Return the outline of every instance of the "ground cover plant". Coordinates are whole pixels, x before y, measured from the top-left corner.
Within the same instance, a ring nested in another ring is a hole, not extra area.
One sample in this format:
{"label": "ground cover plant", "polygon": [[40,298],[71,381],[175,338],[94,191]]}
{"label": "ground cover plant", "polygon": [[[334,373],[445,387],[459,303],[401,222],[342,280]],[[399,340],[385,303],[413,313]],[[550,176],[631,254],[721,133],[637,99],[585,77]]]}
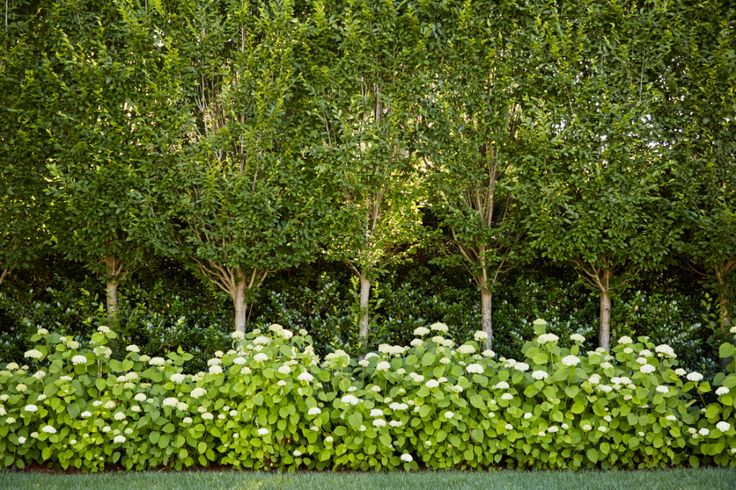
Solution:
{"label": "ground cover plant", "polygon": [[646,338],[620,337],[610,354],[601,349],[581,353],[582,336],[574,335],[572,347],[562,347],[556,334],[546,332],[546,321],[535,321],[536,337],[523,346],[523,360],[499,358],[484,348],[485,332],[459,345],[447,336],[448,327],[440,323],[417,328],[410,346],[384,346],[358,360],[339,350],[319,359],[305,330],[294,333],[275,323],[266,332],[232,333],[232,349],[208,360],[208,370],[192,375],[182,373],[182,365],[193,357],[181,350],[166,357],[147,357],[136,345],[116,346],[117,333],[101,326],[83,346],[75,339],[41,329],[32,337],[37,346],[25,353],[28,365],[6,364],[0,372],[0,461],[5,468],[23,468],[30,464],[95,471],[115,466],[135,470],[222,465],[238,468],[277,470],[381,470],[527,468],[543,469],[616,468],[653,468],[708,465],[736,467],[736,419],[734,408],[736,349],[731,342],[722,344],[720,354],[730,364],[711,380],[677,367],[676,353],[667,344],[655,345]]}

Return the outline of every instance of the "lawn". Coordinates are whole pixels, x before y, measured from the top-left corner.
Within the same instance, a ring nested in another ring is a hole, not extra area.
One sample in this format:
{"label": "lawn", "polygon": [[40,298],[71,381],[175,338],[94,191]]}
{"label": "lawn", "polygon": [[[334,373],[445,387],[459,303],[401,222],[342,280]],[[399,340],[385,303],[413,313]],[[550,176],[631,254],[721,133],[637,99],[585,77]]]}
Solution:
{"label": "lawn", "polygon": [[144,489],[148,490],[197,489],[338,489],[342,490],[359,489],[415,489],[419,490],[456,488],[461,489],[559,489],[638,489],[657,490],[688,489],[729,490],[736,489],[736,469],[678,469],[658,471],[562,472],[519,472],[515,471],[479,472],[359,473],[319,473],[281,474],[228,471],[117,473],[77,475],[19,472],[0,472],[0,489],[50,489],[57,490],[83,488],[88,489]]}

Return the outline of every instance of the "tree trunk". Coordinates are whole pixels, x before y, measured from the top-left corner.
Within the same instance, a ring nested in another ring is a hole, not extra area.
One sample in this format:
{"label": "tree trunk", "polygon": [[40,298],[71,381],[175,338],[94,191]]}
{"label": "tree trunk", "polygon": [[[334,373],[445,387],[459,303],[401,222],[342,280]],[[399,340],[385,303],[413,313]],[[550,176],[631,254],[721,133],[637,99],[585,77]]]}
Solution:
{"label": "tree trunk", "polygon": [[0,286],[11,272],[11,269],[8,268],[4,268],[0,273]]}
{"label": "tree trunk", "polygon": [[235,283],[230,291],[234,306],[234,323],[235,331],[245,332],[247,316],[247,305],[245,293],[246,286],[244,272],[240,269],[235,269]]}
{"label": "tree trunk", "polygon": [[118,315],[119,308],[117,290],[121,276],[123,272],[123,266],[122,261],[115,257],[111,256],[104,257],[106,272],[106,307],[108,322],[111,327],[117,327],[119,318]]}
{"label": "tree trunk", "polygon": [[493,334],[492,321],[492,294],[490,290],[486,288],[481,288],[481,319],[482,329],[487,335],[486,345],[488,349],[492,349],[492,338]]}
{"label": "tree trunk", "polygon": [[367,345],[369,324],[369,309],[368,311],[371,284],[366,272],[362,270],[359,275],[360,287],[360,319],[359,323],[360,329],[360,340],[363,345]]}
{"label": "tree trunk", "polygon": [[716,266],[715,273],[718,287],[719,325],[723,333],[727,335],[732,323],[731,307],[729,299],[729,289],[726,276],[734,270],[736,262],[732,261],[728,261]]}
{"label": "tree trunk", "polygon": [[599,334],[599,346],[604,348],[606,351],[610,351],[610,321],[611,311],[610,284],[611,272],[608,268],[601,271],[601,276],[599,281],[600,303]]}

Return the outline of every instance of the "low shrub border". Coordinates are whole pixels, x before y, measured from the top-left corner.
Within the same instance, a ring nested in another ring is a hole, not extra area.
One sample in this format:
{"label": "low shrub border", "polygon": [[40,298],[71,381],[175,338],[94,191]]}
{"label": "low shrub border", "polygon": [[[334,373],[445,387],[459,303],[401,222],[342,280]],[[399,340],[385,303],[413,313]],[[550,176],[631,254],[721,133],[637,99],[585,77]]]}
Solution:
{"label": "low shrub border", "polygon": [[117,334],[101,326],[84,349],[76,340],[40,329],[32,339],[37,346],[25,353],[27,367],[8,362],[0,373],[0,461],[5,468],[41,464],[96,472],[112,465],[138,470],[166,467],[177,469],[216,464],[248,469],[301,470],[485,469],[494,467],[547,469],[610,468],[626,469],[710,465],[736,467],[736,427],[733,392],[736,382],[736,349],[731,342],[721,345],[720,356],[731,360],[727,369],[709,382],[698,373],[677,368],[676,355],[668,345],[654,345],[645,337],[619,339],[611,354],[601,350],[580,353],[583,337],[572,335],[573,347],[561,348],[556,335],[545,332],[546,322],[535,321],[536,338],[524,344],[522,361],[499,358],[486,349],[482,331],[458,347],[448,338],[445,324],[417,328],[410,347],[383,345],[359,361],[338,350],[319,360],[305,331],[295,334],[279,325],[271,325],[268,332],[232,333],[233,349],[208,360],[209,370],[192,375],[182,373],[182,365],[193,357],[181,351],[162,357],[149,357],[130,344],[124,359],[113,359],[108,344]]}

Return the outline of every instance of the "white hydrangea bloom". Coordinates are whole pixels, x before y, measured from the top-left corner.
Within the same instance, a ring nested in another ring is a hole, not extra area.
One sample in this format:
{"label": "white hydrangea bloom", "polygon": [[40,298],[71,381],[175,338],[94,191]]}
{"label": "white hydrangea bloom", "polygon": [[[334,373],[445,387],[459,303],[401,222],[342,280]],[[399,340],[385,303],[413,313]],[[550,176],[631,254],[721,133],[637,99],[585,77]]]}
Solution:
{"label": "white hydrangea bloom", "polygon": [[86,356],[82,355],[76,355],[71,358],[72,365],[79,365],[86,364],[87,360]]}
{"label": "white hydrangea bloom", "polygon": [[170,380],[176,384],[179,384],[185,381],[187,377],[185,374],[181,373],[175,373],[170,376]]}
{"label": "white hydrangea bloom", "polygon": [[669,392],[669,388],[667,386],[663,385],[658,385],[655,389],[658,393],[663,394],[665,394]]}
{"label": "white hydrangea bloom", "polygon": [[698,430],[698,434],[704,437],[708,436],[710,434],[710,430],[706,428],[702,428]]}
{"label": "white hydrangea bloom", "polygon": [[703,375],[698,372],[690,372],[692,373],[688,373],[686,377],[688,381],[694,382],[698,382],[702,380],[703,379]]}
{"label": "white hydrangea bloom", "polygon": [[209,373],[214,374],[221,374],[223,371],[222,367],[219,365],[213,365],[209,367]]}
{"label": "white hydrangea bloom", "polygon": [[22,436],[18,437],[18,442],[21,446],[22,445],[26,442],[26,438]]}
{"label": "white hydrangea bloom", "polygon": [[389,362],[385,361],[382,361],[376,364],[376,371],[388,371],[391,367]]}
{"label": "white hydrangea bloom", "polygon": [[[35,412],[39,409],[38,408],[36,405],[32,404],[29,404],[24,407],[24,409],[25,411],[30,412]],[[3,410],[4,412],[4,409]]]}
{"label": "white hydrangea bloom", "polygon": [[436,331],[444,333],[447,333],[449,330],[447,325],[443,323],[439,322],[433,323],[435,324],[430,325],[430,329]]}
{"label": "white hydrangea bloom", "polygon": [[430,331],[428,328],[419,326],[421,327],[418,327],[414,330],[413,335],[417,337],[421,337],[426,335],[430,333]]}
{"label": "white hydrangea bloom", "polygon": [[214,419],[214,417],[212,413],[208,412],[204,412],[201,416],[203,420],[205,420],[210,421]]}
{"label": "white hydrangea bloom", "polygon": [[512,367],[515,369],[521,372],[525,372],[529,370],[530,366],[526,363],[522,362],[518,362]]}
{"label": "white hydrangea bloom", "polygon": [[483,366],[479,364],[473,363],[474,364],[470,364],[466,367],[466,371],[471,374],[483,374],[484,370]]}
{"label": "white hydrangea bloom", "polygon": [[179,402],[176,397],[167,397],[169,398],[165,398],[162,402],[162,406],[167,407],[177,407],[177,406]]}
{"label": "white hydrangea bloom", "polygon": [[178,402],[177,405],[177,409],[180,411],[187,411],[188,409],[188,404],[184,402]]}
{"label": "white hydrangea bloom", "polygon": [[313,407],[308,410],[308,415],[312,416],[316,416],[320,414],[321,413],[321,409],[318,407]]}
{"label": "white hydrangea bloom", "polygon": [[613,391],[613,388],[610,386],[606,384],[601,384],[597,386],[597,389],[601,392],[605,393],[609,393]]}
{"label": "white hydrangea bloom", "polygon": [[605,369],[609,369],[613,368],[613,365],[609,362],[607,361],[603,361],[605,362],[601,363],[601,368]]}
{"label": "white hydrangea bloom", "polygon": [[598,429],[599,432],[604,433],[608,431],[607,427],[603,426],[599,426]]}
{"label": "white hydrangea bloom", "polygon": [[42,432],[49,434],[54,434],[57,432],[55,428],[53,426],[49,425],[45,425],[41,430],[42,430]]}
{"label": "white hydrangea bloom", "polygon": [[277,369],[278,373],[283,375],[287,375],[291,373],[291,368],[289,365],[285,364],[283,364]]}
{"label": "white hydrangea bloom", "polygon": [[570,335],[570,340],[573,340],[571,341],[579,343],[583,343],[585,342],[585,338],[583,335],[576,333],[574,333]]}
{"label": "white hydrangea bloom", "polygon": [[537,337],[536,342],[539,344],[543,344],[556,342],[560,339],[559,338],[558,336],[552,333],[546,333]]}
{"label": "white hydrangea bloom", "polygon": [[716,388],[715,392],[717,396],[721,396],[729,393],[730,391],[728,387],[723,386]]}
{"label": "white hydrangea bloom", "polygon": [[732,326],[729,331],[731,332],[729,333],[736,334],[736,325],[734,326]]}
{"label": "white hydrangea bloom", "polygon": [[664,357],[673,358],[673,359],[677,357],[672,347],[666,344],[661,344],[655,347],[655,352],[661,356]]}
{"label": "white hydrangea bloom", "polygon": [[588,382],[593,385],[596,385],[600,383],[601,379],[600,375],[596,373],[594,373],[588,378]]}
{"label": "white hydrangea bloom", "polygon": [[509,401],[513,399],[514,398],[512,394],[508,393],[504,393],[501,395],[501,399],[507,401]]}
{"label": "white hydrangea bloom", "polygon": [[389,404],[389,408],[394,411],[403,411],[408,409],[408,404],[404,403],[397,402],[393,402]]}
{"label": "white hydrangea bloom", "polygon": [[296,378],[300,381],[305,382],[311,382],[314,380],[314,376],[310,373],[305,371],[301,373],[300,373],[298,377]]}
{"label": "white hydrangea bloom", "polygon": [[413,460],[412,454],[404,453],[400,456],[401,461],[406,462],[412,462]]}
{"label": "white hydrangea bloom", "polygon": [[677,421],[677,417],[675,416],[676,415],[670,414],[666,416],[665,419],[672,422]]}
{"label": "white hydrangea bloom", "polygon": [[640,372],[641,372],[645,374],[649,374],[653,373],[657,370],[656,369],[653,365],[649,364],[645,364],[640,367]]}
{"label": "white hydrangea bloom", "polygon": [[119,421],[125,420],[126,416],[125,413],[118,411],[113,415],[114,420]]}
{"label": "white hydrangea bloom", "polygon": [[681,368],[678,368],[674,370],[675,374],[681,377],[686,375],[687,373],[685,369]]}
{"label": "white hydrangea bloom", "polygon": [[559,427],[555,425],[552,425],[546,430],[550,433],[556,433],[559,431]]}
{"label": "white hydrangea bloom", "polygon": [[434,379],[431,379],[426,382],[426,386],[429,388],[435,388],[439,387],[440,383],[438,380]]}
{"label": "white hydrangea bloom", "polygon": [[104,408],[108,410],[112,410],[116,407],[116,403],[114,401],[110,400],[106,402],[105,401]]}
{"label": "white hydrangea bloom", "polygon": [[423,375],[415,373],[416,372],[411,372],[410,371],[409,376],[415,383],[422,383],[424,380],[425,379]]}
{"label": "white hydrangea bloom", "polygon": [[439,362],[444,365],[446,365],[450,363],[451,361],[450,359],[446,357],[442,357]]}
{"label": "white hydrangea bloom", "polygon": [[476,331],[474,334],[474,340],[479,341],[479,342],[484,341],[488,339],[488,334],[484,331]]}
{"label": "white hydrangea bloom", "polygon": [[43,353],[40,351],[36,349],[33,349],[29,350],[24,353],[24,357],[36,360],[39,360],[43,358]]}
{"label": "white hydrangea bloom", "polygon": [[728,422],[724,421],[721,421],[716,424],[716,429],[720,430],[719,431],[724,433],[729,431],[731,426]]}
{"label": "white hydrangea bloom", "polygon": [[268,356],[264,353],[260,352],[256,354],[255,354],[253,358],[255,362],[263,362],[267,360],[268,360]]}
{"label": "white hydrangea bloom", "polygon": [[511,386],[505,381],[499,381],[494,387],[495,389],[502,390],[508,389]]}
{"label": "white hydrangea bloom", "polygon": [[536,370],[531,373],[532,378],[536,380],[542,380],[546,379],[549,375],[546,371],[540,370]]}
{"label": "white hydrangea bloom", "polygon": [[448,420],[453,418],[455,414],[451,411],[445,411],[444,414],[445,418],[448,419]]}
{"label": "white hydrangea bloom", "polygon": [[241,331],[235,331],[230,334],[230,335],[233,340],[244,340],[245,336],[245,333]]}
{"label": "white hydrangea bloom", "polygon": [[360,403],[360,400],[356,397],[353,395],[349,394],[342,397],[341,401],[346,404],[354,406]]}
{"label": "white hydrangea bloom", "polygon": [[647,364],[648,362],[647,358],[643,357],[638,357],[636,360],[637,363],[641,365]]}
{"label": "white hydrangea bloom", "polygon": [[527,420],[531,419],[533,416],[534,415],[530,412],[525,412],[523,416],[524,419]]}
{"label": "white hydrangea bloom", "polygon": [[257,431],[258,435],[263,436],[267,435],[269,432],[270,431],[266,428],[259,428]]}
{"label": "white hydrangea bloom", "polygon": [[371,417],[381,417],[384,415],[382,410],[377,408],[373,408],[375,409],[371,409],[370,414]]}
{"label": "white hydrangea bloom", "polygon": [[148,361],[149,365],[156,366],[162,366],[165,364],[165,360],[161,357],[156,356],[152,358]]}
{"label": "white hydrangea bloom", "polygon": [[491,350],[489,349],[487,349],[483,351],[482,354],[484,357],[491,358],[495,357],[495,353]]}
{"label": "white hydrangea bloom", "polygon": [[580,363],[580,359],[577,356],[573,355],[569,355],[562,358],[561,361],[563,365],[570,367],[578,365]]}
{"label": "white hydrangea bloom", "polygon": [[618,339],[617,343],[622,345],[631,344],[633,343],[633,340],[628,336],[623,336]]}
{"label": "white hydrangea bloom", "polygon": [[83,411],[80,415],[80,417],[84,418],[88,418],[92,416],[92,413],[89,411]]}
{"label": "white hydrangea bloom", "polygon": [[387,424],[385,420],[380,418],[376,418],[378,419],[373,420],[372,425],[378,428],[380,428],[385,427]]}
{"label": "white hydrangea bloom", "polygon": [[588,431],[592,430],[592,426],[591,425],[586,423],[581,425],[581,429],[584,431]]}

